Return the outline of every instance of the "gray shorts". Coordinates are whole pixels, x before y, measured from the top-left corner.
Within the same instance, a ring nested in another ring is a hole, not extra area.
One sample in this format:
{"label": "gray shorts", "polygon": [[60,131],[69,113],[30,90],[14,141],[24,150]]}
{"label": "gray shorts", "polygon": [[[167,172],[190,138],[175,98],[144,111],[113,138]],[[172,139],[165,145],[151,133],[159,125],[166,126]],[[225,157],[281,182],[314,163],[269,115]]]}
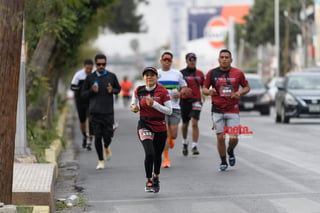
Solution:
{"label": "gray shorts", "polygon": [[167,125],[178,125],[180,121],[181,117],[181,110],[179,109],[173,109],[172,114],[170,115],[166,115],[165,118]]}
{"label": "gray shorts", "polygon": [[212,115],[213,126],[214,124],[216,127],[216,133],[223,133],[224,131],[224,127],[236,127],[240,125],[240,117],[238,113],[217,113],[213,112]]}

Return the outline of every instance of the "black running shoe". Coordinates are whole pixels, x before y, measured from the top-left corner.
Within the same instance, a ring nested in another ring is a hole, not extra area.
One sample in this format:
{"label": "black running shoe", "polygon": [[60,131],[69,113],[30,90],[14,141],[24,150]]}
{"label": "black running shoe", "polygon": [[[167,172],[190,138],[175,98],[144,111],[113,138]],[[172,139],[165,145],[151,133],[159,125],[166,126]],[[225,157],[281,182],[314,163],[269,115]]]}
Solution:
{"label": "black running shoe", "polygon": [[183,144],[183,147],[182,152],[184,156],[187,156],[188,154],[188,144]]}
{"label": "black running shoe", "polygon": [[153,183],[152,181],[147,181],[146,184],[145,188],[145,192],[154,192]]}
{"label": "black running shoe", "polygon": [[160,182],[158,176],[157,178],[153,176],[152,181],[153,183],[153,187],[154,193],[158,193],[160,190],[160,183],[159,185]]}
{"label": "black running shoe", "polygon": [[228,158],[229,162],[230,167],[231,166],[235,166],[236,162],[236,160],[235,156],[231,156],[233,157],[229,156],[229,160]]}
{"label": "black running shoe", "polygon": [[223,171],[222,172],[227,170],[228,166],[228,164],[222,164],[221,162],[219,169],[219,171]]}
{"label": "black running shoe", "polygon": [[83,137],[82,145],[82,149],[83,147],[85,149],[87,146],[87,138],[85,137]]}
{"label": "black running shoe", "polygon": [[236,164],[236,160],[233,149],[232,149],[229,147],[228,146],[227,152],[229,156],[229,160],[228,158],[229,164],[230,166],[234,166]]}
{"label": "black running shoe", "polygon": [[197,148],[197,146],[196,146],[191,149],[193,150],[191,150],[193,155],[199,155],[200,153]]}

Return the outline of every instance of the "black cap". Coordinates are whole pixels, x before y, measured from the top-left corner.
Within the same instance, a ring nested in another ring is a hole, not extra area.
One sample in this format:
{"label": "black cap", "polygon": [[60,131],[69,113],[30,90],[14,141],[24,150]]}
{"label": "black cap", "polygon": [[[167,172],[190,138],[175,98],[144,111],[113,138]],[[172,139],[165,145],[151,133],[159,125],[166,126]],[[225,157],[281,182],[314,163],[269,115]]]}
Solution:
{"label": "black cap", "polygon": [[151,71],[157,75],[158,75],[158,72],[156,68],[152,67],[147,67],[145,68],[144,69],[142,75],[144,76],[147,71]]}
{"label": "black cap", "polygon": [[197,58],[195,53],[189,53],[187,54],[186,55],[186,60],[192,61],[196,61]]}

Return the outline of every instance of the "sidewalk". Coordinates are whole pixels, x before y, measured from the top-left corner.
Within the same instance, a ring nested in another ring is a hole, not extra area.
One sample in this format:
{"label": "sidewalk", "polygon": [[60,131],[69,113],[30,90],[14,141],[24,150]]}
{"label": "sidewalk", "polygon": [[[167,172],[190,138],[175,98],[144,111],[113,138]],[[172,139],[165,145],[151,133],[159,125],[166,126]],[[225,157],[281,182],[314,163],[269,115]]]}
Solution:
{"label": "sidewalk", "polygon": [[[25,206],[33,206],[33,213],[47,213],[55,211],[55,202],[54,195],[56,179],[59,170],[58,166],[57,159],[62,149],[62,140],[56,140],[51,143],[49,148],[45,150],[46,158],[47,163],[36,163],[32,162],[28,163],[14,163],[12,195],[12,202],[14,205]],[[68,109],[66,106],[62,111],[59,117],[57,128],[58,135],[61,137],[64,137],[65,124],[68,114]]]}

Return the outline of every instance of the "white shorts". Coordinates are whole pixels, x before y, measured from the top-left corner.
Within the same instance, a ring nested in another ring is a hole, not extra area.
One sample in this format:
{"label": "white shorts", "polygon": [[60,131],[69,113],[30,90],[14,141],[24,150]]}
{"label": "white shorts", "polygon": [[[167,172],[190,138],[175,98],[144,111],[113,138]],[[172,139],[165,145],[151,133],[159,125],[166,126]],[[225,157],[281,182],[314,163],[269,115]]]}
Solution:
{"label": "white shorts", "polygon": [[224,127],[235,127],[240,126],[240,117],[238,113],[218,113],[212,112],[212,118],[213,124],[215,127],[216,133],[221,133],[225,132],[224,129],[225,131]]}

